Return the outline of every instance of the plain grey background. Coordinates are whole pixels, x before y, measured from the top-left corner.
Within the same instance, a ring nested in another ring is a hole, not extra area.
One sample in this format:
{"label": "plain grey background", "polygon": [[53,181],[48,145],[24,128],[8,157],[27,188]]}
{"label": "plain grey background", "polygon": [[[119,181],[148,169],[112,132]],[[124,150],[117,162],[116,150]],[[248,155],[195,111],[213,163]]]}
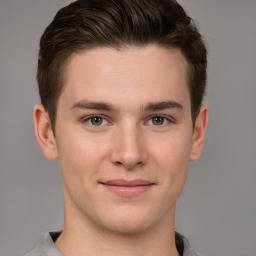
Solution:
{"label": "plain grey background", "polygon": [[[188,238],[195,249],[208,256],[256,256],[256,250],[256,96],[256,0],[181,0],[180,2],[194,19],[207,43],[209,51],[209,68],[208,91],[206,101],[209,107],[210,122],[203,154],[201,160],[191,165],[186,186],[177,205],[176,229]],[[32,115],[33,106],[39,101],[35,79],[39,39],[43,31],[52,19],[58,9],[70,2],[66,0],[0,0],[0,256],[19,256],[30,250],[47,230],[60,229],[63,223],[63,204],[61,175],[57,162],[51,162],[45,159],[34,137]]]}

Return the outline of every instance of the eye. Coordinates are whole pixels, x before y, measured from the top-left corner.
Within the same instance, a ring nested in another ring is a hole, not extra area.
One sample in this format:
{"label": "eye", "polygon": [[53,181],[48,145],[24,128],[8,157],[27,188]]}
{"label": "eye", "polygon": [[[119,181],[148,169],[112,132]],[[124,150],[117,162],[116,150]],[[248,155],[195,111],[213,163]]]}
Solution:
{"label": "eye", "polygon": [[90,125],[95,126],[101,126],[107,124],[107,123],[106,119],[101,116],[96,115],[92,115],[88,117],[83,120],[83,122],[89,123]]}
{"label": "eye", "polygon": [[159,126],[166,125],[164,124],[170,123],[173,121],[168,118],[164,116],[158,115],[154,115],[156,116],[151,117],[147,123],[150,125]]}

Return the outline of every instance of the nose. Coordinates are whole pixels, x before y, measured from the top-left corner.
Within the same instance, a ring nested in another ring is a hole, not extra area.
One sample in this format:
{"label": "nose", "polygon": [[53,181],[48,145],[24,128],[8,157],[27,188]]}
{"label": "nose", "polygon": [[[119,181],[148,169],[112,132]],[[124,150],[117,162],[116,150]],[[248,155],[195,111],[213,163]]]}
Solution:
{"label": "nose", "polygon": [[130,170],[134,169],[134,168],[145,164],[147,160],[148,156],[142,132],[141,132],[139,127],[129,125],[125,127],[120,127],[113,136],[112,145],[113,145],[110,157],[111,162],[115,165],[123,166],[125,169]]}

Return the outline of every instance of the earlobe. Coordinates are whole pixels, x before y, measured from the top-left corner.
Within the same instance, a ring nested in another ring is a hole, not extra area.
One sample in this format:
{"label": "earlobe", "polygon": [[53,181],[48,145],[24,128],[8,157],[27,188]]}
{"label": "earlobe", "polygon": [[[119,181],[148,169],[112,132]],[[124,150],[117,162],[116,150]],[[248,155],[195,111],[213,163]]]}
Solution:
{"label": "earlobe", "polygon": [[50,160],[54,160],[58,158],[58,154],[57,150],[56,141],[53,132],[51,128],[51,124],[50,119],[48,113],[45,109],[41,104],[37,104],[34,108],[33,114],[35,135],[40,146],[41,147],[46,158]]}
{"label": "earlobe", "polygon": [[208,110],[207,106],[203,104],[200,109],[200,111],[197,117],[195,124],[193,135],[192,147],[190,157],[190,161],[195,161],[199,159],[200,158],[204,142],[206,130],[208,125]]}

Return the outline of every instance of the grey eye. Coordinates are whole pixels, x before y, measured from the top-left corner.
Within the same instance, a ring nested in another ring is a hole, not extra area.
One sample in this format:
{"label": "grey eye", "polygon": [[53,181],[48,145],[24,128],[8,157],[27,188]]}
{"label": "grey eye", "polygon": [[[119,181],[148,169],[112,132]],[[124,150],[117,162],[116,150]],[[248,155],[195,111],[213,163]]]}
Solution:
{"label": "grey eye", "polygon": [[93,125],[98,126],[102,125],[103,121],[103,118],[99,116],[93,116],[95,117],[91,117],[90,120],[92,124]]}
{"label": "grey eye", "polygon": [[165,118],[162,116],[154,116],[152,119],[152,123],[155,125],[163,125],[165,121]]}

